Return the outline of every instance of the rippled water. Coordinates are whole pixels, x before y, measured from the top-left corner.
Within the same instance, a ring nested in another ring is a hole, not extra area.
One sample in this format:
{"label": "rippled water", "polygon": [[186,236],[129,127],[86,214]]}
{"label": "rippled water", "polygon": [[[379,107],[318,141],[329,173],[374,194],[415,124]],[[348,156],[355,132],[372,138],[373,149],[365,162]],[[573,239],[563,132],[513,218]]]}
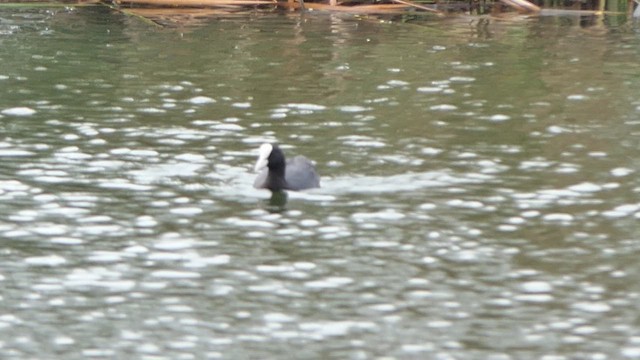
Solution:
{"label": "rippled water", "polygon": [[[305,15],[263,14],[211,19],[205,26],[164,30],[103,9],[0,11],[0,285],[0,358],[60,358],[237,359],[280,358],[596,359],[640,358],[640,329],[637,324],[639,285],[637,223],[640,213],[637,151],[640,131],[640,50],[637,24],[606,21],[585,28],[578,18],[456,19],[400,22],[313,13]],[[264,141],[280,141],[287,154],[303,154],[317,161],[323,188],[272,199],[268,192],[251,188],[257,147]]]}

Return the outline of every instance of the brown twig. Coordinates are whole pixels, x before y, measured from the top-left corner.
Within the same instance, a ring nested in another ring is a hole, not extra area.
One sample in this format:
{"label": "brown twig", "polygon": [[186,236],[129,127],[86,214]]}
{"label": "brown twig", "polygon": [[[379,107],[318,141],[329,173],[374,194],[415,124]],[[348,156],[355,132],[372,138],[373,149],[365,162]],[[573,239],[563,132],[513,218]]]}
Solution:
{"label": "brown twig", "polygon": [[518,12],[527,13],[531,12],[535,13],[539,13],[541,10],[541,8],[534,4],[526,0],[502,0],[500,1],[512,7],[518,11]]}
{"label": "brown twig", "polygon": [[143,4],[165,6],[174,6],[178,7],[182,6],[189,7],[214,6],[237,5],[250,5],[273,4],[276,2],[272,0],[117,0],[117,4]]}
{"label": "brown twig", "polygon": [[412,2],[407,0],[392,0],[393,2],[413,7],[419,9],[434,13],[435,14],[442,16],[444,15],[441,11],[428,7],[418,4]]}
{"label": "brown twig", "polygon": [[[309,10],[320,11],[337,12],[359,14],[377,14],[386,13],[401,14],[405,12],[407,8],[407,5],[395,4],[364,5],[350,6],[341,6],[343,5],[332,6],[328,4],[305,2],[305,7]],[[288,2],[278,2],[278,6],[296,8],[300,7],[298,3],[289,4]]]}

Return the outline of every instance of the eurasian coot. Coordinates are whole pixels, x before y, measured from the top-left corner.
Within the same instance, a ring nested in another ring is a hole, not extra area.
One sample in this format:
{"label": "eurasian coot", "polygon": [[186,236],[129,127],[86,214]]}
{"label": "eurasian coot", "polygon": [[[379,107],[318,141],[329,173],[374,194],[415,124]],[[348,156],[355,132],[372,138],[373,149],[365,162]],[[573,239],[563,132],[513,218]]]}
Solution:
{"label": "eurasian coot", "polygon": [[277,144],[272,144],[264,143],[259,149],[259,156],[255,166],[255,171],[261,171],[258,175],[254,183],[254,188],[265,188],[274,192],[284,190],[301,190],[320,187],[320,180],[313,163],[305,157],[299,155],[288,161],[285,160],[284,154]]}

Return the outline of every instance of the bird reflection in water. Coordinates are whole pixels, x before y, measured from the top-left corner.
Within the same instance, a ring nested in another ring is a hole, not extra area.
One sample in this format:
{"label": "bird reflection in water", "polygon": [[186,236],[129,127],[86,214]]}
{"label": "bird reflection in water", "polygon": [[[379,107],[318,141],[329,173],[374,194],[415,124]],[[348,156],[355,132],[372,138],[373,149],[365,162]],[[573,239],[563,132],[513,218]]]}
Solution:
{"label": "bird reflection in water", "polygon": [[272,192],[271,196],[268,200],[264,200],[268,211],[274,213],[279,213],[285,211],[288,198],[288,194],[284,191],[276,191]]}

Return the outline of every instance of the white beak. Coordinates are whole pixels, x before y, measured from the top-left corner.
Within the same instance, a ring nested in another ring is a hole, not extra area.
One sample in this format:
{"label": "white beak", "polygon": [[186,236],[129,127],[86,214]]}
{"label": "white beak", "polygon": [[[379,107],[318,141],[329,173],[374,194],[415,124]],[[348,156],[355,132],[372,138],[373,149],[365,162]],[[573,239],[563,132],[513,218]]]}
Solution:
{"label": "white beak", "polygon": [[258,159],[254,167],[254,171],[257,172],[261,170],[266,167],[267,167],[268,163],[268,159],[270,155],[273,148],[271,144],[265,143],[259,148],[259,152]]}

